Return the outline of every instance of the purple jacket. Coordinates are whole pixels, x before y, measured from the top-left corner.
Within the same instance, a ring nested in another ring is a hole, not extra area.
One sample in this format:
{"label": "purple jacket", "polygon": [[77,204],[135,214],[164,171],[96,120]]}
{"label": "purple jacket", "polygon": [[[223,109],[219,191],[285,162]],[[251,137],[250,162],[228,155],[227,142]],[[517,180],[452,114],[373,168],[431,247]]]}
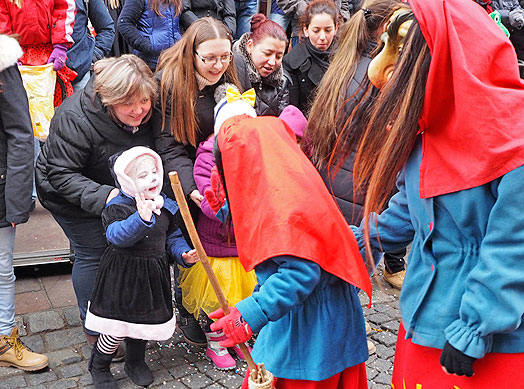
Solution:
{"label": "purple jacket", "polygon": [[[197,231],[207,255],[217,257],[236,257],[238,254],[232,228],[231,229],[222,224],[216,217],[214,212],[210,207],[205,197],[201,203],[201,213],[198,220],[197,227]],[[210,180],[212,167],[215,166],[215,161],[212,153],[214,140],[214,135],[207,140],[200,143],[196,153],[196,158],[194,166],[194,178],[198,191],[203,195],[206,189],[211,187]]]}

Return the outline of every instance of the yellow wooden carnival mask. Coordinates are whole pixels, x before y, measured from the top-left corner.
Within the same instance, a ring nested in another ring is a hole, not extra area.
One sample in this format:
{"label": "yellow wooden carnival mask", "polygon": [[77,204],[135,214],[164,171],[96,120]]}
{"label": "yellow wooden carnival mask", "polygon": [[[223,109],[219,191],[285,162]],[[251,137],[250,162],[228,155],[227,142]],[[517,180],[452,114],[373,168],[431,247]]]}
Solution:
{"label": "yellow wooden carnival mask", "polygon": [[412,23],[414,17],[412,11],[408,9],[403,8],[394,12],[386,26],[386,31],[382,34],[381,39],[385,45],[376,57],[370,63],[368,69],[368,76],[372,84],[378,88],[382,88],[390,78],[394,70],[396,62],[404,44],[404,39],[408,30]]}

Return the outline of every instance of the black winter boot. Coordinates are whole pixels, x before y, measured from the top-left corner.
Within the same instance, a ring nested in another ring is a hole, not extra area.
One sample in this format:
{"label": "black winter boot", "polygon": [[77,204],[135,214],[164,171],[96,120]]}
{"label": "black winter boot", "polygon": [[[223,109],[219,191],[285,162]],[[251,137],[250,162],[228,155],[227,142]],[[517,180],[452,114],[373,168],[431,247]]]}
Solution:
{"label": "black winter boot", "polygon": [[175,305],[178,310],[177,323],[177,329],[183,334],[183,338],[186,342],[196,346],[207,346],[207,339],[199,323],[192,314],[185,309],[182,304],[182,296],[175,293]]}
{"label": "black winter boot", "polygon": [[147,340],[143,340],[128,338],[125,339],[126,347],[126,352],[124,369],[127,374],[133,383],[139,386],[147,386],[154,382],[153,374],[145,362],[145,353],[147,342]]}
{"label": "black winter boot", "polygon": [[91,357],[88,366],[88,370],[91,374],[93,382],[94,387],[97,389],[117,389],[118,387],[116,381],[112,375],[110,371],[110,366],[113,355],[104,354],[100,352],[97,348],[96,343],[92,350]]}

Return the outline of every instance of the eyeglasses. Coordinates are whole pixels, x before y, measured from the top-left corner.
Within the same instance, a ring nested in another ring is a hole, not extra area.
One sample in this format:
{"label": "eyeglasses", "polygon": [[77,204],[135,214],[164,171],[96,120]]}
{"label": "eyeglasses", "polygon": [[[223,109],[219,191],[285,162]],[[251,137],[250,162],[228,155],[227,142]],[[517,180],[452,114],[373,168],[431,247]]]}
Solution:
{"label": "eyeglasses", "polygon": [[225,55],[218,57],[212,56],[214,57],[202,57],[199,53],[195,51],[195,53],[200,59],[203,63],[208,65],[212,64],[216,64],[220,61],[223,64],[230,63],[233,58],[233,53],[231,52]]}

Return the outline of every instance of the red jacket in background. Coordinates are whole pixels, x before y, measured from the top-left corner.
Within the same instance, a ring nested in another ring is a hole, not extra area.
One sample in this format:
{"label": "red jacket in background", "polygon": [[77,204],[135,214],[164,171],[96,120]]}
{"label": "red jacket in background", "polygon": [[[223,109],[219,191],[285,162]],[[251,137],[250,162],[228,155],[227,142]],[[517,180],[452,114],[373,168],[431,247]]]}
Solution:
{"label": "red jacket in background", "polygon": [[69,48],[73,43],[72,35],[76,11],[75,0],[23,0],[22,8],[8,0],[0,0],[0,33],[7,34],[19,34],[21,38],[19,43],[23,46],[30,46],[49,43],[54,44],[66,44]]}

